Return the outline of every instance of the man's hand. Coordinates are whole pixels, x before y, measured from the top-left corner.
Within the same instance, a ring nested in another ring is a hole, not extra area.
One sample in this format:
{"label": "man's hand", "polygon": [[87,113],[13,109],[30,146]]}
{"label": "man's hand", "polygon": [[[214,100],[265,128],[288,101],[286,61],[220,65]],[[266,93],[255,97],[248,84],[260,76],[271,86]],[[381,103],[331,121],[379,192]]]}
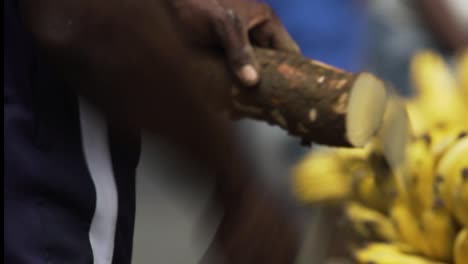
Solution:
{"label": "man's hand", "polygon": [[174,13],[175,21],[188,41],[194,45],[203,48],[209,48],[220,47],[224,49],[226,59],[230,68],[234,74],[244,85],[249,86],[255,85],[259,79],[258,68],[251,44],[263,47],[293,52],[299,52],[299,48],[289,35],[268,5],[252,0],[170,0],[169,4]]}

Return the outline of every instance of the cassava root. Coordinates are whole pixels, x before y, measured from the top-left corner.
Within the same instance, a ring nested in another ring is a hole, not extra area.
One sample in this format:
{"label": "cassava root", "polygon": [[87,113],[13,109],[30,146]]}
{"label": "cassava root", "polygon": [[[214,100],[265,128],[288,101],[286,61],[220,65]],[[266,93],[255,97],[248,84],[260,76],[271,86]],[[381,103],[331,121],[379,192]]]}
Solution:
{"label": "cassava root", "polygon": [[[305,145],[313,142],[326,145],[347,147],[351,146],[360,147],[366,144],[378,131],[385,111],[387,96],[387,90],[384,83],[368,72],[353,74],[317,61],[295,54],[263,49],[255,49],[256,57],[260,66],[261,80],[257,88],[247,88],[231,82],[229,94],[225,100],[217,100],[218,107],[226,109],[233,118],[249,118],[266,121],[271,124],[278,125],[292,135],[300,138]],[[212,62],[202,66],[213,82],[223,82],[222,85],[227,85],[226,80],[227,76],[220,65]],[[214,91],[207,91],[213,98]]]}

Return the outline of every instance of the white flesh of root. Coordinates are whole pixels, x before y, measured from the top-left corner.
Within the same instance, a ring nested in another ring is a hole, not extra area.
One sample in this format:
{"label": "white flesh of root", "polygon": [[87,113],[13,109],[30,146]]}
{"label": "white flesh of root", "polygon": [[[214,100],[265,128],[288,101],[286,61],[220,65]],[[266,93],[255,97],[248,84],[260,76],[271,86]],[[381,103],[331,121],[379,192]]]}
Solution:
{"label": "white flesh of root", "polygon": [[382,125],[377,135],[379,141],[383,150],[384,155],[392,169],[397,169],[402,165],[405,159],[405,154],[406,146],[408,142],[410,134],[410,130],[409,119],[404,102],[400,96],[392,95],[388,101]]}
{"label": "white flesh of root", "polygon": [[351,88],[346,119],[346,137],[351,144],[356,147],[362,147],[366,145],[379,130],[385,111],[387,96],[387,91],[384,83],[373,75],[365,72],[358,75]]}

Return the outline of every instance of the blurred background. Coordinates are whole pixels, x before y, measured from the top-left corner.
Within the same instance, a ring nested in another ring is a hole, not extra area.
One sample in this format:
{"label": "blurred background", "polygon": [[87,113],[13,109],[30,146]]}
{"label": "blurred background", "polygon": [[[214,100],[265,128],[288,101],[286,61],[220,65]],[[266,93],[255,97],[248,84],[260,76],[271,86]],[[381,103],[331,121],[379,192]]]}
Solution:
{"label": "blurred background", "polygon": [[[464,0],[377,0],[373,1],[355,0],[267,0],[301,48],[304,55],[353,72],[366,70],[374,73],[389,83],[404,95],[410,95],[409,61],[415,52],[424,48],[432,48],[441,54],[450,62],[455,54],[468,43],[468,2]],[[200,219],[204,211],[211,189],[210,183],[192,182],[185,175],[195,173],[205,173],[162,141],[145,135],[137,183],[137,211],[134,242],[134,263],[197,263],[207,247],[216,225],[217,218],[213,214],[213,230],[200,230]],[[302,261],[309,263],[324,263],[325,248],[329,248],[326,238],[331,230],[321,228],[331,215],[320,208],[305,208],[297,203],[291,194],[289,169],[311,148],[300,147],[299,140],[289,137],[279,128],[251,121],[239,121],[234,124],[245,146],[245,155],[254,160],[268,185],[297,212],[298,217],[304,220],[304,232],[308,234],[307,244],[309,256],[304,255]]]}

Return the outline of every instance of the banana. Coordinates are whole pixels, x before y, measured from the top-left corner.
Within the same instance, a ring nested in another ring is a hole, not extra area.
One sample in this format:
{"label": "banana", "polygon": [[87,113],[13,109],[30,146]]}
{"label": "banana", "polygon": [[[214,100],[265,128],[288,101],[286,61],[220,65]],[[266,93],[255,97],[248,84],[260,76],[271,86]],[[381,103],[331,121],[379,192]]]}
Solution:
{"label": "banana", "polygon": [[443,156],[440,160],[436,168],[436,175],[434,183],[434,190],[436,198],[441,199],[446,206],[449,210],[453,210],[453,192],[455,184],[460,177],[460,173],[464,168],[468,167],[468,137],[463,137],[456,142]]}
{"label": "banana", "polygon": [[368,166],[365,161],[368,152],[368,148],[332,148],[322,147],[321,151],[315,151],[307,156],[293,169],[294,185],[294,189],[297,196],[300,200],[310,203],[324,202],[329,203],[336,203],[350,197],[352,193],[352,185],[353,178],[358,177]]}
{"label": "banana", "polygon": [[352,199],[359,202],[368,207],[372,209],[376,210],[380,212],[385,212],[388,207],[390,203],[390,199],[385,199],[379,189],[375,180],[375,176],[369,164],[365,162],[365,166],[361,167],[360,170],[357,170],[353,178],[352,189],[353,190]]}
{"label": "banana", "polygon": [[457,234],[454,245],[454,254],[453,252],[454,258],[454,264],[468,264],[468,228],[464,228]]}
{"label": "banana", "polygon": [[[461,169],[455,177],[455,182],[453,192],[453,211],[454,215],[458,222],[468,228],[468,161],[466,166]],[[468,159],[468,157],[465,156],[465,159]]]}
{"label": "banana", "polygon": [[336,151],[332,149],[322,149],[324,150],[312,152],[292,170],[293,178],[293,189],[296,196],[299,200],[308,203],[333,203],[344,200],[351,195],[351,177],[345,173],[338,159]]}
{"label": "banana", "polygon": [[430,250],[430,246],[424,235],[423,230],[418,218],[415,214],[411,209],[406,201],[400,198],[399,198],[391,208],[389,213],[392,220],[400,238],[401,238],[402,242],[406,243],[412,246],[420,253],[427,254]]}
{"label": "banana", "polygon": [[419,101],[416,98],[406,99],[406,107],[410,124],[410,129],[412,134],[418,136],[420,136],[429,129],[429,121],[425,116],[425,114],[419,105]]}
{"label": "banana", "polygon": [[452,258],[452,254],[453,242],[456,234],[455,225],[449,211],[448,211],[441,200],[435,200],[432,208],[426,209],[423,213],[421,221],[424,233],[425,236],[430,245],[430,251],[425,254],[435,259],[446,261],[450,261]]}
{"label": "banana", "polygon": [[430,142],[432,156],[434,157],[435,162],[438,162],[440,159],[446,152],[449,149],[460,139],[466,136],[468,132],[468,124],[454,124],[440,123],[431,128],[429,133],[425,134]]}
{"label": "banana", "polygon": [[378,264],[442,264],[439,262],[432,261],[417,255],[413,255],[404,253],[400,251],[396,245],[380,243],[370,243],[364,247],[354,251],[354,257],[358,263],[365,264],[373,263]]}
{"label": "banana", "polygon": [[434,170],[435,166],[433,157],[431,154],[429,145],[426,137],[421,137],[412,141],[409,145],[407,149],[405,165],[404,170],[405,178],[408,183],[410,190],[411,188],[410,196],[414,201],[418,216],[424,210],[429,209],[432,205],[432,201],[434,200],[433,193]]}
{"label": "banana", "polygon": [[365,238],[371,239],[375,239],[387,241],[396,241],[398,237],[397,233],[389,218],[381,213],[366,207],[356,202],[349,202],[345,207],[345,214],[347,218],[351,223],[354,230],[356,232],[360,235]]}
{"label": "banana", "polygon": [[446,122],[456,124],[463,123],[465,117],[468,110],[464,104],[463,96],[461,90],[457,88],[457,83],[447,64],[441,56],[430,50],[418,52],[413,58],[410,65],[412,78],[417,94],[412,100],[412,104],[414,108],[419,108],[426,121],[424,123],[429,127],[440,122]]}
{"label": "banana", "polygon": [[417,95],[423,98],[431,98],[436,97],[443,91],[447,89],[456,89],[457,85],[455,79],[450,71],[449,67],[441,56],[432,50],[426,49],[428,50],[422,50],[414,55],[411,61],[410,68],[412,80],[414,85],[413,86],[416,91]]}

